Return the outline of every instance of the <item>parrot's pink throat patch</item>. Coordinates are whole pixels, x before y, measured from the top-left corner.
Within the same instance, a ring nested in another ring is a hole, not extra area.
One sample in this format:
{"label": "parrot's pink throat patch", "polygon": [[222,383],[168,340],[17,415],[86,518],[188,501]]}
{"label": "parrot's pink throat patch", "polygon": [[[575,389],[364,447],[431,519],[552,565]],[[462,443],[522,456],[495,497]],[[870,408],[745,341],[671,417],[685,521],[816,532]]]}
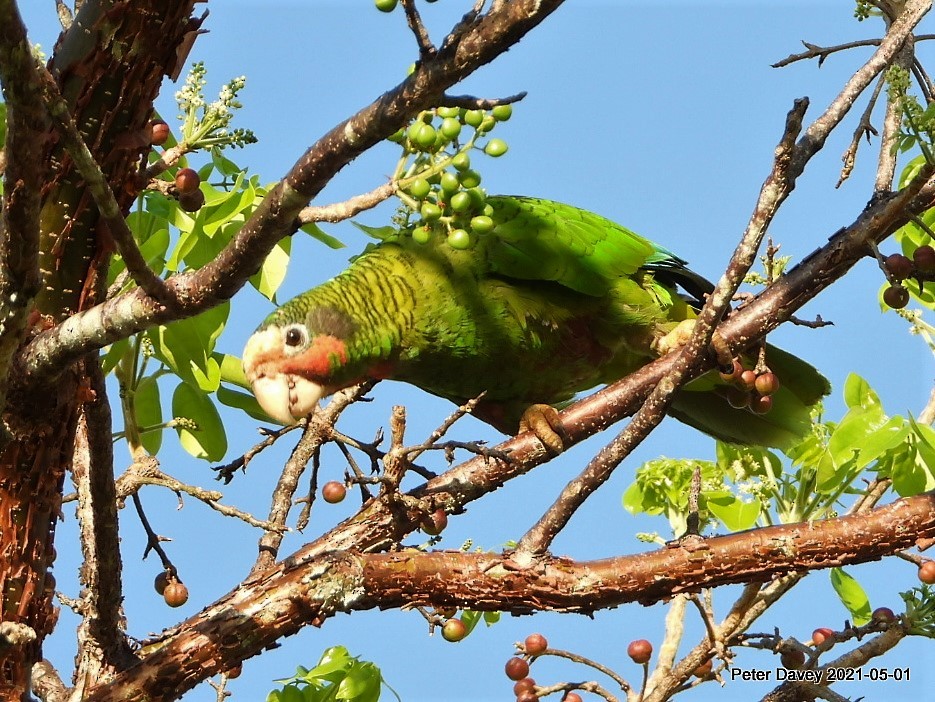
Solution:
{"label": "parrot's pink throat patch", "polygon": [[347,360],[347,350],[344,341],[331,335],[318,335],[304,352],[288,359],[283,370],[287,373],[294,373],[312,379],[328,379],[335,368],[344,365]]}

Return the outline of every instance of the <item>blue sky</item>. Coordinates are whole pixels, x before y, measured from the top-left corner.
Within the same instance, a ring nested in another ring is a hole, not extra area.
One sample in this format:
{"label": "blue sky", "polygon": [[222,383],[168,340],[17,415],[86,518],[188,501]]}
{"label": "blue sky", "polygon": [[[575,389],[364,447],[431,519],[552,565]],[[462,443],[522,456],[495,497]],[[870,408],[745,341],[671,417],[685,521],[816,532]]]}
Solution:
{"label": "blue sky", "polygon": [[[530,93],[497,133],[511,145],[508,156],[481,164],[488,192],[548,197],[598,212],[672,249],[710,279],[719,276],[749,217],[792,100],[807,95],[813,102],[806,119],[814,119],[872,50],[866,48],[779,70],[769,64],[801,49],[800,39],[826,45],[877,35],[879,23],[854,21],[850,2],[579,2],[563,7],[516,47],[453,91],[488,96]],[[223,81],[244,73],[248,80],[238,125],[253,128],[261,142],[232,156],[266,181],[277,180],[317,137],[399,81],[417,53],[400,11],[384,16],[367,0],[215,4],[190,58],[207,64],[212,95]],[[428,637],[420,615],[396,612],[343,614],[283,642],[282,647],[246,662],[243,676],[230,684],[237,700],[261,699],[275,678],[288,676],[297,664],[312,665],[325,647],[339,643],[377,664],[405,701],[510,699],[510,685],[501,670],[514,642],[538,630],[555,646],[594,657],[638,682],[638,671],[624,653],[634,637],[659,642],[664,608],[633,605],[587,618],[551,615],[509,619],[456,645]],[[842,415],[841,384],[850,371],[868,378],[890,414],[919,413],[932,386],[932,356],[893,313],[881,314],[876,299],[882,276],[869,259],[801,311],[835,321],[825,329],[783,328],[770,341],[808,358],[830,378],[836,390],[825,406],[831,419]],[[150,589],[159,563],[138,560],[145,544],[133,514],[122,511],[127,615],[132,635],[141,638],[195,613],[239,582],[256,556],[256,533],[188,499],[178,512],[175,496],[153,488],[142,494],[155,529],[174,540],[167,546],[193,596],[185,607],[170,611]],[[871,193],[875,151],[864,145],[851,181],[835,190],[841,160],[859,113],[855,112],[808,169],[770,230],[784,252],[799,260],[856,217]],[[580,559],[641,551],[638,531],[667,531],[664,521],[633,517],[621,510],[620,499],[640,462],[660,456],[712,458],[713,441],[668,419],[571,522],[552,550]],[[608,432],[500,490],[451,521],[442,546],[458,548],[466,539],[491,550],[523,534],[594,451],[613,436]],[[754,628],[808,639],[815,626],[840,628],[847,614],[832,592],[825,572],[814,573]],[[393,403],[409,406],[410,439],[422,437],[450,411],[448,404],[399,384],[383,383],[374,392],[375,402],[351,409],[339,428],[365,438],[386,421]],[[337,253],[298,236],[282,300],[333,276],[367,240],[346,224],[324,228],[348,244]],[[841,694],[921,698],[934,681],[920,661],[932,651],[927,641],[909,641],[878,662],[880,666],[911,667],[911,682],[841,686]],[[383,183],[395,164],[396,149],[382,146],[351,164],[328,186],[316,204],[337,201]],[[225,499],[259,516],[267,513],[269,489],[288,450],[284,444],[262,456],[225,491]],[[900,607],[898,592],[916,585],[915,569],[902,561],[850,568],[870,592],[872,606]],[[272,306],[251,290],[245,291],[219,346],[239,355],[243,342]],[[67,507],[59,533],[56,575],[60,589],[76,596],[77,547],[73,508]],[[168,436],[161,459],[165,469],[185,481],[217,487],[206,464],[187,457]],[[712,682],[678,699],[746,700],[760,698],[772,685],[734,682],[719,690]],[[50,52],[55,38],[53,3],[22,3],[32,38]],[[306,535],[290,534],[284,543],[284,554],[350,514],[350,500],[339,506],[317,505]],[[75,618],[64,611],[59,630],[46,645],[46,655],[67,674],[72,663]],[[446,0],[422,8],[436,39],[472,3]],[[249,448],[257,438],[255,422],[230,417],[231,458]],[[542,683],[588,676],[574,667],[539,661],[532,673]],[[779,663],[766,654],[740,651],[738,666],[771,669]],[[500,438],[486,426],[468,419],[458,430],[460,438]],[[323,463],[323,479],[341,479],[341,457],[330,453]],[[168,120],[175,114],[174,86],[167,85],[158,107]],[[386,224],[392,205],[359,216],[363,224]],[[736,589],[715,592],[715,609],[723,615]],[[214,700],[214,691],[204,685],[184,698],[191,701]],[[702,636],[700,623],[689,615],[686,646]],[[117,469],[130,461],[117,445]]]}

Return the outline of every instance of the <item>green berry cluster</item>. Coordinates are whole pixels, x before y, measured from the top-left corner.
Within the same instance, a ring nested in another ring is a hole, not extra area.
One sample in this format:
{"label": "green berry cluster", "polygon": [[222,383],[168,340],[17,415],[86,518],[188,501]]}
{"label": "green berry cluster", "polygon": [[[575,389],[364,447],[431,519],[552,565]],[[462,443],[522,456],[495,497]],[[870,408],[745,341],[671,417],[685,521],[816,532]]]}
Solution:
{"label": "green berry cluster", "polygon": [[895,253],[883,258],[883,265],[890,283],[884,290],[882,296],[884,303],[892,309],[902,309],[908,304],[910,297],[909,291],[903,284],[904,280],[915,279],[921,288],[923,282],[935,280],[935,248],[929,245],[923,245],[916,248],[911,259],[903,254]]}
{"label": "green berry cluster", "polygon": [[[444,235],[451,248],[462,250],[470,248],[477,237],[490,232],[495,226],[492,207],[488,204],[486,191],[480,187],[482,176],[472,168],[471,151],[481,151],[492,158],[505,154],[509,147],[502,139],[489,137],[489,133],[500,122],[508,120],[512,114],[511,105],[500,105],[488,110],[453,107],[441,107],[421,112],[411,124],[389,138],[403,148],[403,156],[394,175],[400,187],[399,196],[406,209],[401,225],[417,243],[428,243],[436,233]],[[469,133],[470,137],[462,143],[463,137]]]}
{"label": "green berry cluster", "polygon": [[758,372],[753,369],[745,369],[740,361],[735,358],[731,372],[720,372],[720,378],[731,385],[726,389],[726,398],[731,406],[740,409],[748,409],[757,414],[766,414],[772,408],[773,400],[772,396],[779,390],[780,384],[777,376],[770,371]]}

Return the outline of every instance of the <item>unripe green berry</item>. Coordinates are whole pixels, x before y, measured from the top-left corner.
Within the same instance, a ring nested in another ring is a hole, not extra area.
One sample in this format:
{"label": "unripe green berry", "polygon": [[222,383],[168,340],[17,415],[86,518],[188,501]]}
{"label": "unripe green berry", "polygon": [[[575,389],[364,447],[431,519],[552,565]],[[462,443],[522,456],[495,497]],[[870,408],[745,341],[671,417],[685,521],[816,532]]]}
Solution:
{"label": "unripe green berry", "polygon": [[466,230],[462,229],[454,229],[448,234],[447,241],[452,248],[459,250],[465,250],[469,248],[471,244],[470,236]]}
{"label": "unripe green berry", "polygon": [[442,118],[453,118],[458,119],[460,115],[460,109],[457,107],[453,107],[439,106],[435,111],[438,116]]}
{"label": "unripe green berry", "polygon": [[440,131],[446,139],[451,140],[457,138],[461,131],[462,127],[461,123],[457,119],[450,117],[446,117],[442,122],[440,126]]}
{"label": "unripe green berry", "polygon": [[377,9],[383,12],[390,12],[394,10],[398,4],[398,0],[375,0],[375,5]]}
{"label": "unripe green berry", "polygon": [[461,184],[458,177],[453,173],[447,171],[441,174],[440,184],[443,191],[447,193],[456,193],[460,188]]}
{"label": "unripe green berry", "polygon": [[421,244],[425,244],[429,242],[431,238],[431,229],[427,226],[417,226],[412,232],[412,237],[415,242]]}
{"label": "unripe green berry", "polygon": [[489,116],[485,116],[481,123],[477,128],[478,133],[486,133],[492,130],[496,126],[496,121],[493,117]]}
{"label": "unripe green berry", "polygon": [[442,209],[437,204],[430,202],[423,202],[420,208],[420,214],[423,220],[430,222],[437,220],[442,216]]}
{"label": "unripe green berry", "polygon": [[460,152],[452,158],[452,166],[459,171],[463,171],[470,168],[470,158],[467,152]]}
{"label": "unripe green berry", "polygon": [[468,110],[464,116],[464,122],[468,125],[476,128],[483,122],[485,115],[482,110]]}
{"label": "unripe green berry", "polygon": [[498,121],[506,121],[510,119],[513,110],[512,105],[507,104],[505,105],[499,105],[494,107],[491,111],[491,116]]}
{"label": "unripe green berry", "polygon": [[508,145],[502,139],[494,138],[489,141],[484,148],[484,152],[491,157],[499,157],[506,153],[508,149]]}
{"label": "unripe green berry", "polygon": [[409,187],[409,193],[417,199],[422,200],[428,195],[431,190],[431,187],[427,180],[420,178],[414,181]]}
{"label": "unripe green berry", "polygon": [[454,212],[462,213],[467,211],[471,208],[472,200],[469,193],[462,191],[456,193],[450,198],[449,205]]}
{"label": "unripe green berry", "polygon": [[492,230],[495,224],[490,216],[479,215],[472,218],[470,222],[471,229],[477,234],[484,234]]}
{"label": "unripe green berry", "polygon": [[474,188],[481,184],[481,178],[480,174],[472,170],[467,170],[460,173],[460,184],[466,189]]}

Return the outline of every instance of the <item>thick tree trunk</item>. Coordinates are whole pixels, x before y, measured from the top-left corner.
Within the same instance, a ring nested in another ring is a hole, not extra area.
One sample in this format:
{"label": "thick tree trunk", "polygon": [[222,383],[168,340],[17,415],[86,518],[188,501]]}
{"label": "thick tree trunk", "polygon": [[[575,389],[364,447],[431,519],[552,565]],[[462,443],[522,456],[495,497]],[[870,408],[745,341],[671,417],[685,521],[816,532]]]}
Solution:
{"label": "thick tree trunk", "polygon": [[[8,380],[9,394],[5,418],[11,437],[0,455],[0,618],[3,622],[24,624],[36,634],[32,642],[0,642],[0,699],[13,700],[27,697],[31,666],[41,659],[42,639],[53,629],[57,614],[51,599],[55,584],[50,572],[54,559],[54,528],[60,512],[63,481],[73,449],[79,403],[93,398],[81,389],[77,369],[61,369],[56,378],[30,379],[30,391],[18,386],[15,371]],[[123,207],[130,207],[133,192],[122,187],[134,173],[142,153],[149,147],[147,123],[165,74],[177,74],[201,21],[191,19],[194,0],[131,2],[104,2],[88,0],[58,42],[49,67],[78,127]],[[108,235],[98,225],[97,208],[54,131],[46,135],[46,153],[36,167],[45,169],[39,223],[41,288],[34,301],[44,323],[55,323],[101,300],[106,269],[113,246]],[[112,466],[97,466],[101,470],[112,471]]]}

